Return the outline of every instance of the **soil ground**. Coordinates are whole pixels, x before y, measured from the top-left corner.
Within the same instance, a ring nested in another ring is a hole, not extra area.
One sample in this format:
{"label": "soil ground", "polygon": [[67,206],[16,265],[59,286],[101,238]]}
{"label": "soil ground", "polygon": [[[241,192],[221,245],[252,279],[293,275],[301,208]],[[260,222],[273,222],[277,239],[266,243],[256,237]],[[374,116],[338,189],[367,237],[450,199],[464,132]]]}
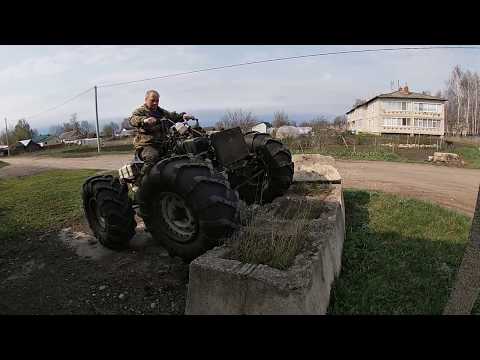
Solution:
{"label": "soil ground", "polygon": [[0,299],[0,314],[104,314],[142,315],[147,314],[183,314],[185,306],[186,286],[188,279],[188,265],[178,258],[171,258],[165,250],[154,242],[148,234],[144,232],[141,225],[137,229],[137,233],[130,243],[130,248],[120,252],[111,251],[99,245],[85,224],[81,223],[72,228],[63,229],[60,233],[51,233],[17,242],[2,249],[0,263],[0,291],[2,295]]}

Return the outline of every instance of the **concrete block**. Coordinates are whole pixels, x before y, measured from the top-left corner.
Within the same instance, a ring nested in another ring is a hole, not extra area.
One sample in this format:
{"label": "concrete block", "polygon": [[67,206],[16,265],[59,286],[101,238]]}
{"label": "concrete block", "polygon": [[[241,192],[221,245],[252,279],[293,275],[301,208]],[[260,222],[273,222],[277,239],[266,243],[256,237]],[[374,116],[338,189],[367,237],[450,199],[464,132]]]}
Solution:
{"label": "concrete block", "polygon": [[323,182],[341,184],[341,177],[337,170],[334,166],[335,162],[334,158],[330,156],[326,156],[315,154],[303,154],[299,155],[293,155],[294,169],[294,182]]}
{"label": "concrete block", "polygon": [[342,185],[331,185],[332,190],[328,196],[319,201],[326,202],[325,211],[317,218],[312,220],[311,225],[314,236],[309,250],[301,252],[296,256],[293,265],[284,271],[265,265],[246,264],[228,258],[231,250],[227,245],[214,248],[190,263],[190,275],[185,314],[325,314],[329,304],[331,286],[335,278],[339,276],[341,268],[341,259],[345,234],[345,218]]}

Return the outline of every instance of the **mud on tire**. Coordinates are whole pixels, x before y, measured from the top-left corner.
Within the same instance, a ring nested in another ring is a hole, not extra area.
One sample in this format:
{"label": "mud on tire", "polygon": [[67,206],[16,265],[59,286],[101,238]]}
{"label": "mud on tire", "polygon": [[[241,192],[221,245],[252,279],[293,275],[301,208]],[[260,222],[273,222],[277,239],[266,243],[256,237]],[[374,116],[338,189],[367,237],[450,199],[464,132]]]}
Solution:
{"label": "mud on tire", "polygon": [[140,213],[153,237],[165,247],[171,256],[178,256],[188,262],[199,256],[216,245],[220,238],[230,236],[237,227],[239,222],[239,202],[238,193],[232,189],[224,176],[214,170],[210,163],[186,155],[172,157],[158,162],[144,178],[140,187],[137,199],[140,206]]}
{"label": "mud on tire", "polygon": [[240,197],[249,205],[255,202],[262,203],[267,203],[271,202],[276,198],[286,193],[292,183],[294,171],[294,166],[291,153],[283,143],[273,138],[268,134],[252,131],[245,134],[245,140],[250,152],[255,153],[262,159],[265,164],[266,176],[260,176],[253,181],[239,188]]}
{"label": "mud on tire", "polygon": [[88,222],[95,236],[101,244],[108,248],[118,250],[128,247],[128,243],[135,233],[136,223],[130,198],[128,196],[128,188],[120,183],[118,179],[108,174],[108,176],[94,176],[87,179],[83,185],[82,193],[84,212]]}

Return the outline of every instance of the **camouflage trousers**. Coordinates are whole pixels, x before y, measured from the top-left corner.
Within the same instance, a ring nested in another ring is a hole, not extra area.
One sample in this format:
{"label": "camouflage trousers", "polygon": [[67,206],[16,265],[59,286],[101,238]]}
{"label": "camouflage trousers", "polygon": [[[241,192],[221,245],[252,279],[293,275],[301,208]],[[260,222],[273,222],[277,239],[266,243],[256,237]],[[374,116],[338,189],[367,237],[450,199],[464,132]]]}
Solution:
{"label": "camouflage trousers", "polygon": [[139,182],[162,157],[166,155],[165,152],[165,147],[160,145],[158,146],[149,146],[145,146],[137,147],[136,150],[139,156],[144,162],[140,175]]}

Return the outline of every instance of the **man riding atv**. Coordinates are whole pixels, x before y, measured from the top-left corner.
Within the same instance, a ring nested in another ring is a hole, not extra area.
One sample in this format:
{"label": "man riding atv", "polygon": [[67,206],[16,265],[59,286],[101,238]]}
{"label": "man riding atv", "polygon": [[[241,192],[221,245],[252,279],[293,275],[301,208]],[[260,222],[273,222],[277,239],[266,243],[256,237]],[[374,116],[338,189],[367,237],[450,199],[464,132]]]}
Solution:
{"label": "man riding atv", "polygon": [[[286,193],[292,182],[294,169],[291,153],[285,145],[268,134],[251,131],[243,134],[239,127],[208,134],[199,127],[198,120],[184,113],[169,112],[158,107],[159,95],[156,91],[151,90],[146,93],[145,104],[133,112],[129,123],[138,129],[134,144],[136,151],[133,161],[120,168],[118,178],[111,175],[97,175],[87,179],[82,188],[84,210],[91,229],[102,245],[114,249],[126,248],[135,233],[136,224],[135,215],[143,219],[146,230],[173,256],[177,256],[189,261],[215,246],[221,239],[231,236],[240,224],[240,199],[249,204],[256,203],[265,204]],[[196,120],[196,125],[189,126],[188,119]]]}
{"label": "man riding atv", "polygon": [[166,118],[174,122],[179,122],[193,119],[193,116],[183,113],[169,112],[164,109],[159,107],[159,93],[155,90],[147,90],[145,97],[145,103],[134,111],[129,121],[131,126],[137,128],[137,133],[133,143],[138,156],[143,160],[145,164],[142,168],[139,181],[161,157],[167,155],[168,150],[166,142],[167,135],[172,123],[167,120],[161,120]]}

